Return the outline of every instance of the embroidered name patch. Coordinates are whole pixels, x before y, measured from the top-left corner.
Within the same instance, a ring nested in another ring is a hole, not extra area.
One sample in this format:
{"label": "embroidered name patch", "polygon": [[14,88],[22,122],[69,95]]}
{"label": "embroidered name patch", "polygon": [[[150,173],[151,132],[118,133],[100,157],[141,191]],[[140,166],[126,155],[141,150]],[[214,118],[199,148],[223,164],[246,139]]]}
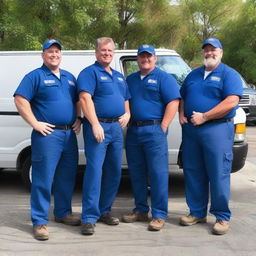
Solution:
{"label": "embroidered name patch", "polygon": [[211,80],[214,81],[220,82],[219,81],[222,79],[220,77],[212,76],[211,75]]}
{"label": "embroidered name patch", "polygon": [[157,84],[157,80],[152,79],[148,79],[148,83],[155,84]]}
{"label": "embroidered name patch", "polygon": [[55,83],[55,80],[44,80],[45,85],[46,84],[50,84]]}
{"label": "embroidered name patch", "polygon": [[69,80],[68,81],[69,85],[71,86],[75,86],[75,83],[73,81]]}
{"label": "embroidered name patch", "polygon": [[103,80],[108,80],[108,77],[106,76],[101,76],[100,79]]}
{"label": "embroidered name patch", "polygon": [[124,81],[124,79],[120,77],[118,77],[119,82],[120,81]]}

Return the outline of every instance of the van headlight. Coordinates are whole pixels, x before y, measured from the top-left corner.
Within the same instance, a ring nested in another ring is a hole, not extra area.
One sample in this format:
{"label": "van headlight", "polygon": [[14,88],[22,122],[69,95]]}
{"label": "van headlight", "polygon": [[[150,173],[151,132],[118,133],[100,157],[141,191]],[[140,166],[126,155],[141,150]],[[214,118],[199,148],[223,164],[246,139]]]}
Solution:
{"label": "van headlight", "polygon": [[245,139],[246,125],[243,123],[237,123],[239,124],[235,124],[235,131],[234,142],[243,142]]}
{"label": "van headlight", "polygon": [[250,98],[250,105],[256,105],[256,95],[252,95],[251,93]]}

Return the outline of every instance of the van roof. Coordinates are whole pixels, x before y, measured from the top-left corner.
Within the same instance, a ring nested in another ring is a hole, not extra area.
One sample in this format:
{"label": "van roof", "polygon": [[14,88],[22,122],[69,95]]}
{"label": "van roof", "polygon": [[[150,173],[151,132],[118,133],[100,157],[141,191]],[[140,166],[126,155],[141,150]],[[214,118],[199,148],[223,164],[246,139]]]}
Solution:
{"label": "van roof", "polygon": [[[38,55],[42,53],[42,51],[0,51],[0,56],[4,56],[21,55]],[[63,50],[62,53],[64,55],[88,55],[93,55],[95,54],[95,50]],[[154,50],[156,50],[156,55],[166,55],[168,52],[168,55],[174,55],[179,56],[179,54],[174,50],[159,48]],[[117,55],[121,54],[132,55],[137,55],[137,49],[133,49],[129,50],[115,50],[115,54]]]}

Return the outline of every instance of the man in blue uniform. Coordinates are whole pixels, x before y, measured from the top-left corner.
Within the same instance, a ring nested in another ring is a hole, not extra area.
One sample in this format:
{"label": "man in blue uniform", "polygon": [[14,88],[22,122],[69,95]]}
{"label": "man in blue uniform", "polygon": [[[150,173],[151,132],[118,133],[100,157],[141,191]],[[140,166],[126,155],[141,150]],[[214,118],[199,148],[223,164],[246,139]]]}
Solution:
{"label": "man in blue uniform", "polygon": [[123,139],[122,128],[126,126],[130,117],[129,104],[128,100],[130,97],[127,85],[122,74],[112,69],[110,65],[114,55],[114,43],[112,39],[104,37],[96,40],[96,56],[97,62],[81,71],[78,78],[78,90],[80,94],[81,107],[86,118],[83,128],[84,142],[86,161],[86,167],[83,184],[82,217],[82,221],[81,233],[84,235],[93,235],[95,224],[98,220],[110,225],[119,225],[119,219],[110,215],[111,207],[116,195],[119,186],[121,174],[121,166],[123,146]]}
{"label": "man in blue uniform", "polygon": [[216,222],[212,230],[214,234],[222,235],[228,231],[231,213],[229,208],[230,186],[230,174],[233,156],[232,149],[234,134],[234,126],[232,118],[234,117],[237,105],[242,94],[242,83],[239,74],[233,69],[222,63],[221,60],[223,53],[222,46],[219,40],[215,38],[209,38],[202,44],[202,52],[204,59],[204,66],[198,68],[194,70],[188,75],[183,84],[181,90],[182,99],[180,107],[180,123],[182,124],[183,156],[183,164],[185,179],[186,200],[190,211],[189,215],[185,216],[180,219],[180,224],[187,226],[202,222],[206,222],[208,199],[209,199],[209,188],[211,201],[210,211],[216,218]]}
{"label": "man in blue uniform", "polygon": [[155,66],[157,59],[154,47],[150,45],[143,45],[138,48],[137,61],[140,71],[134,73],[127,77],[127,81],[131,96],[130,104],[131,112],[131,120],[127,131],[126,142],[126,152],[129,172],[131,180],[135,202],[135,207],[130,214],[123,216],[123,221],[129,223],[137,221],[148,221],[149,206],[147,201],[148,191],[148,185],[150,185],[151,205],[152,219],[148,226],[149,231],[158,231],[163,227],[168,214],[168,157],[167,130],[177,111],[180,97],[179,88],[175,79],[169,74],[161,70]]}
{"label": "man in blue uniform", "polygon": [[39,240],[46,240],[50,237],[47,228],[49,210],[50,206],[51,190],[54,196],[54,209],[55,221],[71,225],[80,225],[80,218],[72,214],[71,201],[77,171],[78,157],[78,152],[76,135],[80,130],[81,121],[79,115],[77,103],[78,99],[76,89],[76,80],[72,74],[59,68],[61,61],[61,44],[57,41],[52,39],[44,42],[42,55],[43,61],[42,67],[36,69],[25,76],[18,87],[14,94],[16,106],[20,114],[27,123],[33,127],[31,139],[32,149],[32,177],[31,200],[31,217],[33,225],[33,230],[35,238]]}

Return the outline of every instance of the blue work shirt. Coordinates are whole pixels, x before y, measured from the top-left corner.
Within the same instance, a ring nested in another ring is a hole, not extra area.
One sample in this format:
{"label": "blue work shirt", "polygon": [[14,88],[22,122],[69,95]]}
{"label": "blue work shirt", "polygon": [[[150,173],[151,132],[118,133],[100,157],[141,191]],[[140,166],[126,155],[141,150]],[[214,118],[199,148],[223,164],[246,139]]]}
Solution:
{"label": "blue work shirt", "polygon": [[140,76],[140,71],[132,74],[127,77],[127,81],[130,93],[131,93],[130,105],[131,113],[131,119],[134,121],[159,120],[161,120],[164,114],[166,105],[170,102],[176,99],[179,99],[180,97],[179,87],[176,80],[169,74],[156,67],[147,75],[142,80]]}
{"label": "blue work shirt", "polygon": [[39,68],[34,70],[26,75],[21,82],[13,95],[20,95],[29,101],[31,105],[32,110],[37,120],[40,121],[45,122],[56,125],[71,125],[75,122],[76,116],[76,103],[78,99],[76,88],[76,80],[74,76],[70,73],[64,70],[60,70],[60,79],[53,73],[44,65]]}
{"label": "blue work shirt", "polygon": [[100,63],[96,61],[94,64],[87,67],[81,71],[78,77],[78,94],[84,91],[92,95],[96,113],[97,116],[103,118],[117,118],[125,113],[125,106],[124,102],[130,98],[130,95],[125,79],[122,74],[115,70],[111,69],[112,75],[106,71],[104,67],[100,65]]}
{"label": "blue work shirt", "polygon": [[[181,94],[184,101],[184,112],[186,117],[190,118],[193,111],[199,112],[203,113],[208,111],[213,108],[230,95],[236,95],[241,97],[243,92],[242,81],[240,76],[237,71],[226,65],[221,63],[204,79],[205,66],[200,67],[192,71],[186,78],[181,88]],[[235,116],[236,106],[226,115],[222,118],[231,118]]]}

